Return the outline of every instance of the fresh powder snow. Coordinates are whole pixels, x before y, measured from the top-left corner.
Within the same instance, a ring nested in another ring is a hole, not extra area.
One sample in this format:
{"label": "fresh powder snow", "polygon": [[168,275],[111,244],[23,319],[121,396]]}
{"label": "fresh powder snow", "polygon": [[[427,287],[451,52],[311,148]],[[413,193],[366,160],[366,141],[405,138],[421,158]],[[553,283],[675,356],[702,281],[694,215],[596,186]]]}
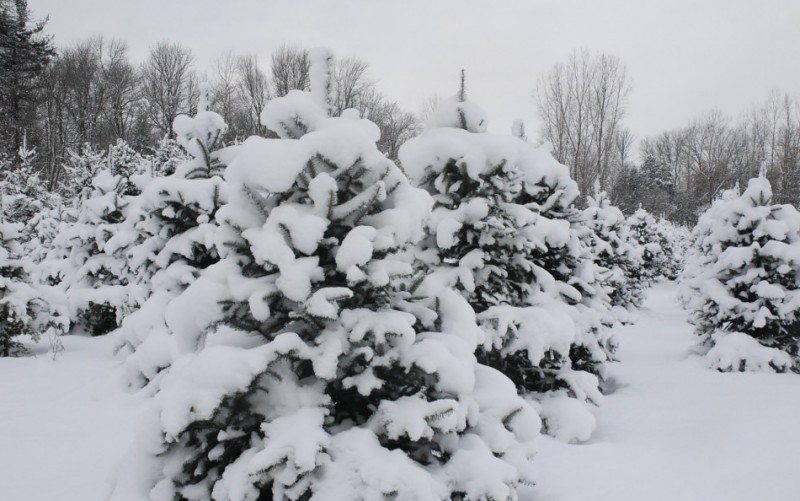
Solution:
{"label": "fresh powder snow", "polygon": [[[597,425],[592,437],[583,444],[565,444],[554,438],[542,437],[536,458],[537,486],[522,488],[520,500],[543,501],[662,501],[686,500],[711,501],[796,500],[796,468],[800,461],[800,433],[795,418],[800,410],[800,375],[759,373],[722,373],[708,369],[705,361],[696,351],[697,340],[676,298],[677,286],[663,281],[649,290],[637,323],[615,328],[620,344],[618,353],[621,362],[610,365],[609,379],[612,390],[596,413]],[[0,416],[0,499],[12,501],[103,501],[110,491],[109,479],[134,437],[135,422],[147,399],[140,395],[121,396],[105,391],[105,380],[118,362],[112,353],[115,340],[109,337],[62,336],[64,350],[53,359],[46,340],[35,346],[33,356],[0,359],[0,396],[4,406]],[[344,448],[342,453],[357,454],[362,439],[351,435],[353,449]]]}

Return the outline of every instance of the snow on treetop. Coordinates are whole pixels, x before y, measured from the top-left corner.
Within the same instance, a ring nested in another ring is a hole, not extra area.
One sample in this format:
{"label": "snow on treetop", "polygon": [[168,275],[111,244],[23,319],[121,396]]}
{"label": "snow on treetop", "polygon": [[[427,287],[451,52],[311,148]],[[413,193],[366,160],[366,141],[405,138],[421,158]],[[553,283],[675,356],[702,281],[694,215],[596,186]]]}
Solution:
{"label": "snow on treetop", "polygon": [[514,136],[485,133],[473,133],[457,128],[442,127],[429,130],[405,143],[399,150],[399,162],[410,179],[418,184],[430,171],[441,172],[449,162],[454,160],[465,167],[468,177],[476,179],[502,165],[515,166],[520,170],[529,189],[542,183],[561,191],[567,205],[579,195],[577,185],[570,177],[568,168],[556,160],[546,148],[533,146]]}
{"label": "snow on treetop", "polygon": [[329,113],[332,111],[333,104],[336,100],[337,91],[334,79],[334,55],[331,49],[324,47],[320,47],[309,50],[309,57],[310,62],[309,73],[309,78],[312,95],[317,103]]}
{"label": "snow on treetop", "polygon": [[173,130],[176,135],[177,142],[190,154],[196,158],[202,158],[209,154],[215,144],[223,134],[227,131],[228,127],[223,118],[217,113],[210,111],[199,111],[193,118],[186,115],[178,115],[173,122]]}
{"label": "snow on treetop", "polygon": [[475,133],[482,132],[486,132],[488,121],[486,112],[479,106],[469,101],[461,101],[458,96],[454,96],[441,102],[432,115],[427,127],[430,129],[443,127],[456,128]]}
{"label": "snow on treetop", "polygon": [[298,90],[292,90],[284,96],[270,100],[265,107],[260,116],[262,124],[282,138],[296,139],[308,132],[315,130],[319,122],[327,117],[325,110],[319,105],[311,93]]}
{"label": "snow on treetop", "polygon": [[[374,143],[379,139],[380,132],[375,124],[365,119],[335,118],[327,118],[316,103],[305,101],[307,94],[300,101],[310,105],[305,111],[314,110],[315,117],[314,126],[307,128],[310,132],[295,140],[267,139],[255,136],[248,138],[243,144],[237,156],[226,169],[226,179],[234,184],[257,186],[273,193],[285,192],[291,188],[298,175],[305,167],[310,158],[318,156],[334,164],[348,167],[359,161],[372,165],[379,164],[387,165],[391,162],[381,154]],[[270,110],[268,105],[265,114]]]}

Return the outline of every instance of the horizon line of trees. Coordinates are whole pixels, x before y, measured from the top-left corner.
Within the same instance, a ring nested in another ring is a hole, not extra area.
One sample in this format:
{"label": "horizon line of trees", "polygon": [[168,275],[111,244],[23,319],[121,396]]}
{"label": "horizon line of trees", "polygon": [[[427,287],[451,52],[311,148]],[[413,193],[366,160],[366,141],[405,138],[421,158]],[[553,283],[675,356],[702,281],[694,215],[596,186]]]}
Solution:
{"label": "horizon line of trees", "polygon": [[[30,20],[26,0],[0,0],[0,138],[0,153],[12,159],[24,144],[37,148],[35,164],[42,172],[49,189],[56,189],[64,173],[63,166],[73,153],[81,154],[87,149],[102,150],[122,139],[140,152],[151,152],[164,137],[172,137],[172,123],[177,115],[195,113],[201,82],[211,86],[211,106],[230,124],[222,143],[230,144],[252,135],[270,135],[260,122],[261,111],[270,99],[283,96],[293,90],[309,90],[309,57],[307,48],[285,44],[271,51],[269,67],[263,68],[256,53],[240,54],[230,51],[220,54],[207,71],[199,72],[191,49],[177,42],[159,41],[152,46],[146,59],[140,65],[131,61],[126,42],[96,35],[58,48],[44,30],[48,19]],[[417,133],[419,119],[380,91],[369,72],[371,64],[355,56],[336,60],[335,79],[339,97],[335,103],[336,111],[354,107],[381,128],[380,150],[393,158],[404,141]]]}
{"label": "horizon line of trees", "polygon": [[[308,49],[285,44],[272,51],[268,67],[262,67],[257,54],[222,53],[204,73],[199,72],[191,50],[177,42],[157,41],[141,65],[130,60],[126,42],[95,35],[59,48],[45,32],[47,19],[31,20],[26,0],[0,0],[0,173],[12,169],[17,151],[37,152],[31,160],[50,191],[66,182],[64,165],[87,149],[104,150],[121,138],[139,152],[151,153],[163,138],[172,136],[172,122],[177,115],[194,113],[202,81],[211,86],[211,106],[230,125],[222,143],[231,144],[251,135],[271,136],[260,122],[260,114],[268,100],[310,87]],[[697,116],[685,126],[638,140],[624,123],[633,86],[624,63],[614,55],[575,50],[565,61],[555,65],[536,82],[533,95],[541,121],[538,142],[550,142],[555,159],[568,166],[584,200],[598,188],[609,191],[613,203],[629,215],[640,206],[680,224],[691,224],[719,193],[765,170],[780,203],[800,204],[800,102],[796,96],[776,91],[736,121],[716,109]],[[426,117],[440,99],[434,94],[422,103],[418,114],[408,112],[378,89],[377,82],[369,75],[370,63],[356,57],[337,59],[333,78],[338,92],[334,112],[353,107],[381,128],[380,150],[394,160],[401,144],[420,132]]]}
{"label": "horizon line of trees", "polygon": [[[633,87],[623,62],[613,55],[579,50],[572,53],[566,61],[556,64],[536,84],[534,96],[542,123],[539,140],[551,143],[555,158],[568,166],[584,197],[591,195],[598,188],[609,191],[613,203],[629,215],[640,207],[678,223],[692,226],[699,216],[723,191],[745,183],[763,169],[774,187],[776,203],[800,204],[800,100],[789,92],[772,91],[764,102],[754,105],[738,119],[734,120],[719,110],[706,111],[691,119],[687,125],[636,141],[634,134],[624,124],[629,98]],[[640,163],[633,160],[634,148],[638,149]]]}

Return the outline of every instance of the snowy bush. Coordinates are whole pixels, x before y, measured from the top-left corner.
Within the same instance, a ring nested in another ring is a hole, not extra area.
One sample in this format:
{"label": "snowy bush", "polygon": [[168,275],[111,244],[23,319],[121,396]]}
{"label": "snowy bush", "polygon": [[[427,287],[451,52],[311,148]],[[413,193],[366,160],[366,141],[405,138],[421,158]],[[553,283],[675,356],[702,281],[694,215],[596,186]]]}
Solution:
{"label": "snowy bush", "polygon": [[409,252],[420,238],[432,203],[426,192],[413,188],[399,169],[377,150],[378,127],[348,111],[342,118],[326,118],[321,96],[295,92],[273,101],[261,118],[264,124],[289,124],[297,139],[248,138],[225,172],[232,196],[216,215],[219,227],[215,237],[221,260],[209,267],[162,311],[179,356],[160,382],[155,401],[143,421],[137,445],[119,476],[111,499],[320,500],[387,499],[516,499],[515,486],[531,480],[530,457],[540,424],[537,413],[516,394],[513,384],[498,372],[476,363],[473,353],[483,335],[467,302],[450,290],[432,297],[421,294]]}
{"label": "snowy bush", "polygon": [[682,225],[676,224],[662,217],[657,222],[658,231],[665,236],[664,240],[668,250],[666,254],[670,257],[664,274],[665,278],[672,280],[678,279],[684,267],[687,250],[691,244],[691,230]]}
{"label": "snowy bush", "polygon": [[73,224],[61,225],[52,221],[45,224],[58,226],[59,232],[52,240],[52,248],[43,264],[45,279],[59,284],[68,301],[72,324],[84,328],[93,335],[102,335],[116,328],[127,311],[129,288],[131,273],[128,262],[123,256],[113,255],[105,250],[106,243],[117,234],[134,198],[139,191],[134,178],[142,168],[141,159],[122,143],[117,143],[104,158],[92,154],[84,161],[74,160],[77,165],[85,164],[86,169],[79,172],[96,172],[91,181],[92,191],[82,190],[81,198],[76,201],[78,214],[77,219]]}
{"label": "snowy bush", "polygon": [[0,356],[18,355],[26,351],[18,337],[25,335],[30,336],[35,342],[43,334],[59,335],[67,329],[68,321],[65,310],[52,301],[53,294],[46,286],[37,286],[31,275],[33,262],[23,255],[23,248],[20,241],[22,225],[18,223],[5,223],[0,220]]}
{"label": "snowy bush", "polygon": [[682,297],[698,333],[711,348],[708,355],[712,367],[726,371],[770,369],[780,371],[791,369],[797,371],[800,358],[800,324],[797,311],[800,306],[800,214],[793,206],[773,204],[770,184],[764,177],[751,180],[741,196],[734,190],[727,192],[702,215],[693,233],[694,244],[688,253],[686,268],[682,278]]}
{"label": "snowy bush", "polygon": [[644,280],[642,274],[642,258],[639,245],[632,235],[621,210],[611,204],[605,192],[600,191],[593,197],[587,197],[587,206],[584,210],[584,217],[591,230],[589,244],[597,262],[601,266],[600,279],[610,298],[612,306],[620,308],[625,311],[616,313],[619,319],[626,319],[626,311],[641,306],[644,295]]}
{"label": "snowy bush", "polygon": [[[126,384],[139,388],[154,379],[163,368],[169,365],[174,355],[168,347],[170,334],[163,317],[163,309],[199,276],[200,271],[217,262],[219,257],[213,237],[216,226],[214,219],[218,210],[226,200],[226,185],[221,175],[234,148],[217,149],[218,142],[228,128],[220,115],[208,109],[208,88],[204,86],[197,114],[193,118],[182,114],[176,118],[173,127],[183,153],[175,153],[170,142],[165,141],[153,159],[148,174],[141,178],[142,190],[117,234],[106,245],[107,252],[125,258],[133,272],[132,282],[137,286],[131,292],[129,309],[134,311],[123,321],[120,335],[127,352],[136,351],[128,357],[121,376]],[[163,167],[173,164],[180,160],[170,175],[159,175],[167,170]],[[164,155],[170,151],[178,155],[177,159],[167,159]]]}
{"label": "snowy bush", "polygon": [[36,152],[27,148],[26,141],[19,151],[17,161],[0,161],[0,209],[4,223],[23,223],[23,228],[21,238],[25,241],[29,240],[34,234],[29,224],[30,220],[38,213],[48,209],[56,203],[55,197],[47,191],[46,184],[41,178],[38,169],[32,164]]}
{"label": "snowy bush", "polygon": [[[577,399],[600,402],[598,386],[604,363],[614,349],[607,330],[612,323],[609,300],[597,282],[596,269],[581,236],[587,228],[573,204],[578,189],[565,168],[543,149],[534,148],[518,137],[485,133],[486,115],[477,105],[468,101],[462,89],[457,96],[443,102],[432,118],[427,131],[400,147],[400,164],[415,184],[432,194],[435,208],[426,222],[427,237],[420,258],[428,272],[422,288],[431,291],[455,289],[471,304],[488,335],[478,352],[479,360],[505,373],[524,395],[537,398],[548,392],[564,392]],[[546,423],[553,431],[560,425]]]}
{"label": "snowy bush", "polygon": [[659,225],[655,217],[645,210],[640,208],[627,218],[627,224],[634,239],[640,248],[642,260],[642,268],[641,277],[648,283],[652,283],[661,278],[673,279],[677,277],[676,272],[677,265],[671,242],[663,227]]}

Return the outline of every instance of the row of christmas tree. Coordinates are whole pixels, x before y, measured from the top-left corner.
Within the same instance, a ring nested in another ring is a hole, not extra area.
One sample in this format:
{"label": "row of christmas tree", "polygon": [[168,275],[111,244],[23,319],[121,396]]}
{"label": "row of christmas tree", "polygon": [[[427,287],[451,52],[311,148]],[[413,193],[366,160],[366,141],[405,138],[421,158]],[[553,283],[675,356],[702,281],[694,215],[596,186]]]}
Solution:
{"label": "row of christmas tree", "polygon": [[295,91],[268,103],[260,119],[281,139],[250,138],[240,145],[219,146],[226,125],[203,98],[194,117],[178,116],[173,129],[184,153],[143,159],[121,144],[83,162],[92,182],[67,208],[42,208],[26,224],[2,223],[2,315],[21,319],[0,333],[13,351],[19,348],[14,335],[70,330],[118,336],[125,358],[117,380],[128,388],[142,388],[154,395],[138,439],[116,481],[113,499],[476,499],[513,499],[519,486],[534,481],[531,461],[541,429],[565,441],[586,440],[595,426],[589,406],[600,402],[605,363],[613,358],[615,344],[609,329],[641,304],[643,287],[660,276],[675,278],[681,251],[665,227],[642,210],[627,219],[598,192],[583,210],[574,205],[579,193],[567,170],[544,149],[527,144],[520,136],[487,133],[485,113],[467,99],[463,84],[457,96],[440,104],[426,132],[403,145],[397,166],[377,149],[379,129],[352,109],[332,117],[331,53],[321,49],[312,53],[312,92]]}

